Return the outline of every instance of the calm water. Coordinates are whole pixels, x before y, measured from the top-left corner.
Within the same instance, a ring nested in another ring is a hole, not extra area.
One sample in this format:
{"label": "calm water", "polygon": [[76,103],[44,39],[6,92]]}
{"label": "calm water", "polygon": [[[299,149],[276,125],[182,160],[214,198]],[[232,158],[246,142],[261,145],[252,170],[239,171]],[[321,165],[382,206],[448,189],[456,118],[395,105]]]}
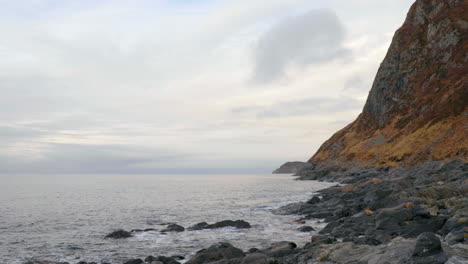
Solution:
{"label": "calm water", "polygon": [[[309,240],[310,235],[295,231],[300,225],[293,222],[295,216],[278,216],[271,214],[270,210],[288,203],[307,199],[313,192],[326,187],[331,184],[308,181],[294,181],[290,175],[56,175],[50,176],[0,175],[0,263],[21,263],[29,259],[61,260],[75,263],[81,260],[98,262],[106,260],[112,263],[119,263],[130,258],[138,257],[143,258],[149,255],[181,255],[188,256],[198,250],[219,241],[226,241],[245,250],[252,247],[260,247],[269,245],[271,241],[287,240],[302,244]],[[163,229],[162,222],[175,222],[186,227],[202,221],[210,223],[228,219],[242,219],[251,223],[253,228],[246,230],[237,230],[230,228],[215,230],[192,231],[163,235],[158,232],[145,232],[128,239],[119,240],[103,239],[105,235],[116,229],[122,228],[127,230],[148,228]],[[309,221],[309,225],[320,225]]]}

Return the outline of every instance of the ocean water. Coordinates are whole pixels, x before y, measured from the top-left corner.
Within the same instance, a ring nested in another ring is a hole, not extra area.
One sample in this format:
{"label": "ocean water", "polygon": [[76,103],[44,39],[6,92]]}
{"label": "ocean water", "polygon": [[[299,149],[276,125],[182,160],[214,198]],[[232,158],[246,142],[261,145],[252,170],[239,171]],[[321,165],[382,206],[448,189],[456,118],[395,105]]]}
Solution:
{"label": "ocean water", "polygon": [[[303,244],[309,240],[311,234],[298,232],[300,225],[294,222],[297,216],[279,216],[271,214],[271,210],[291,202],[303,201],[311,196],[315,191],[330,186],[330,183],[310,181],[295,181],[291,175],[0,175],[0,263],[12,264],[21,263],[33,259],[75,262],[82,261],[106,261],[119,264],[131,258],[143,258],[149,255],[182,255],[188,257],[197,251],[219,241],[228,242],[239,248],[246,250],[252,247],[266,247],[273,241],[281,241],[285,240]],[[129,239],[104,239],[105,235],[119,228],[127,230],[153,228],[161,231],[164,227],[163,223],[174,222],[186,227],[204,221],[211,223],[228,219],[233,220],[242,219],[252,224],[252,228],[241,230],[230,228],[163,234],[155,231],[139,233]],[[321,224],[316,221],[306,223],[320,228]]]}

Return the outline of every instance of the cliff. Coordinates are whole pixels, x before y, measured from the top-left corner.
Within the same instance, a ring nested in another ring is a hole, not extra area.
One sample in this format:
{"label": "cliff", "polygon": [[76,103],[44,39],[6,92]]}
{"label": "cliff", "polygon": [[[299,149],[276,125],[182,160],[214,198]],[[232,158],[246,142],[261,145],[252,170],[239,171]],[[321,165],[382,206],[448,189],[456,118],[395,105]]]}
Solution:
{"label": "cliff", "polygon": [[468,68],[467,64],[468,56],[468,0],[417,0],[411,8],[403,25],[395,34],[387,54],[379,69],[363,111],[356,120],[335,134],[323,144],[309,162],[317,164],[348,166],[406,166],[430,160],[460,159],[468,162]]}

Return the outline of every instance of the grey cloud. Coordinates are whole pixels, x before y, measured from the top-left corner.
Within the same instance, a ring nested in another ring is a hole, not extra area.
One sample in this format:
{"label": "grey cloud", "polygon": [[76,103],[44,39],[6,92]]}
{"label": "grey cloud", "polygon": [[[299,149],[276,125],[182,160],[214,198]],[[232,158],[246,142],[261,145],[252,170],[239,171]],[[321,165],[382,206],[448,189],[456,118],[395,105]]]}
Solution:
{"label": "grey cloud", "polygon": [[182,163],[189,155],[165,149],[159,149],[139,147],[134,147],[126,145],[93,145],[71,144],[44,143],[41,147],[42,151],[42,157],[34,160],[28,158],[14,157],[4,155],[0,157],[0,173],[18,172],[27,173],[115,173],[150,172],[164,171],[164,168],[172,166],[177,162]]}
{"label": "grey cloud", "polygon": [[308,98],[296,100],[280,102],[269,106],[260,106],[254,105],[234,108],[230,110],[234,114],[245,114],[257,116],[257,119],[269,119],[285,117],[310,115],[314,115],[356,110],[360,110],[363,106],[363,102],[353,98],[349,97],[329,98],[319,97],[317,98]]}
{"label": "grey cloud", "polygon": [[307,65],[323,63],[341,57],[346,57],[348,51],[342,47],[345,37],[345,30],[335,13],[329,10],[324,9],[322,10],[313,10],[299,16],[285,20],[273,27],[260,38],[254,52],[254,60],[255,64],[254,81],[261,82],[267,82],[282,76],[286,68],[291,65]]}

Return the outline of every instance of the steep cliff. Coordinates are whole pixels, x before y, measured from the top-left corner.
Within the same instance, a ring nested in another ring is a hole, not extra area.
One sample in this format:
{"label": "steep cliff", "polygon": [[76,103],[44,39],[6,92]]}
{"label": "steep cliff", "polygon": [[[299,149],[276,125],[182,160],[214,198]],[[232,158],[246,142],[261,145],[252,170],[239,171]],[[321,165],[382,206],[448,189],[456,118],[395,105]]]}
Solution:
{"label": "steep cliff", "polygon": [[363,111],[355,121],[335,134],[323,144],[309,162],[317,164],[375,166],[389,166],[410,165],[429,160],[441,160],[458,158],[468,162],[468,53],[468,0],[417,0],[411,8],[403,25],[396,33],[386,56],[379,69]]}

